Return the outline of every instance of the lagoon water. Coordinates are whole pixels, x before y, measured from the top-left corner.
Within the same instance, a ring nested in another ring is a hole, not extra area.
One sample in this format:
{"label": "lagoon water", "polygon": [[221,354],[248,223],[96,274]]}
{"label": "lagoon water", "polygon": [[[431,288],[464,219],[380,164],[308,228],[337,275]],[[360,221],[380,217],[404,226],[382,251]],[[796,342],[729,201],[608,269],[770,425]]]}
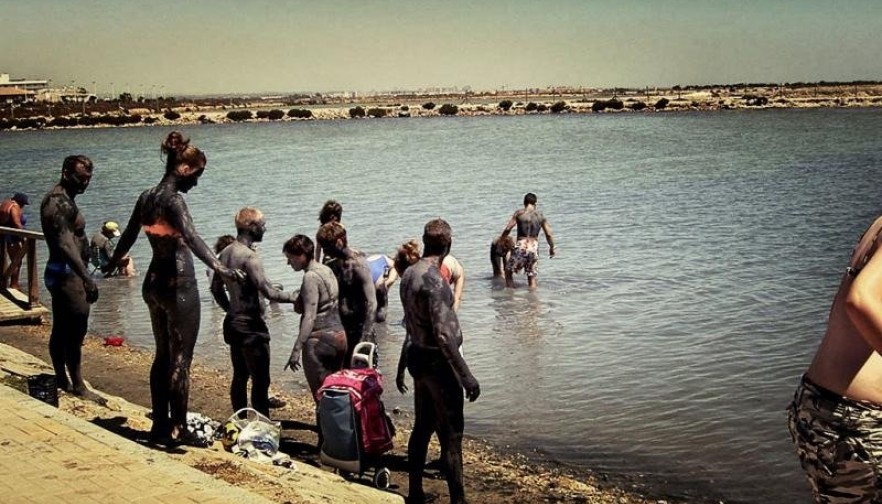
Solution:
{"label": "lagoon water", "polygon": [[[465,354],[483,389],[479,401],[466,406],[467,433],[505,446],[616,474],[629,475],[672,494],[718,498],[730,502],[807,502],[810,497],[787,433],[784,409],[819,340],[836,284],[858,235],[881,210],[882,112],[864,109],[410,119],[191,126],[183,129],[208,154],[208,170],[187,199],[198,230],[210,245],[219,234],[234,233],[233,215],[240,206],[255,205],[264,210],[269,227],[260,251],[270,279],[296,289],[301,277],[285,265],[280,245],[294,233],[315,234],[318,209],[328,197],[341,200],[352,246],[365,251],[392,253],[400,242],[419,235],[426,220],[442,215],[454,229],[453,253],[464,263],[468,279],[460,317],[466,339]],[[158,181],[164,167],[158,147],[168,127],[0,133],[0,190],[5,198],[14,190],[29,192],[34,204],[25,211],[36,229],[38,201],[57,179],[63,156],[83,152],[97,164],[93,184],[78,200],[93,234],[107,218],[126,223],[137,194]],[[549,261],[543,242],[539,291],[504,289],[490,278],[488,246],[528,191],[535,192],[559,242],[559,257]],[[92,310],[91,331],[101,336],[122,335],[133,345],[152,348],[149,320],[137,279],[100,280],[101,298]],[[282,372],[299,320],[287,305],[270,310],[274,385],[295,391],[307,389],[301,373]],[[196,354],[224,367],[228,352],[220,336],[221,315],[202,280],[202,328]],[[403,335],[400,304],[393,294],[388,324],[379,326],[383,366],[391,377]],[[387,407],[410,409],[411,396],[400,396],[391,385],[385,393]],[[142,272],[149,262],[149,246],[142,234],[132,252]]]}

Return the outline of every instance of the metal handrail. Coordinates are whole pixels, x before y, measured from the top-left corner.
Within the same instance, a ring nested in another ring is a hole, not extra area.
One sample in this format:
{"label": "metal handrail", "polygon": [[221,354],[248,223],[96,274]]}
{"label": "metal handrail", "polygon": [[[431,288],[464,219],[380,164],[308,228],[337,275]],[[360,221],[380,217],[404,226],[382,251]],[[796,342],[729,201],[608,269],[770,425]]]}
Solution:
{"label": "metal handrail", "polygon": [[[7,235],[17,236],[25,239],[26,246],[27,264],[28,296],[28,303],[30,310],[40,306],[39,297],[39,279],[37,271],[36,240],[46,240],[42,232],[12,228],[0,226],[0,236]],[[9,286],[9,280],[12,272],[11,263],[0,273],[0,287],[7,289]],[[0,265],[6,265],[8,255],[6,240],[4,239],[0,241]]]}

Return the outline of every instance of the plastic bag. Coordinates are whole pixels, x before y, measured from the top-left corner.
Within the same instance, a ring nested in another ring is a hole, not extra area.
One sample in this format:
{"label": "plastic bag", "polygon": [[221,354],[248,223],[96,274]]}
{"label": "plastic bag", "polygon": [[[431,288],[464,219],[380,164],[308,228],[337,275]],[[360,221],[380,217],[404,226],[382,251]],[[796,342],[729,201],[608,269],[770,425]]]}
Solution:
{"label": "plastic bag", "polygon": [[[272,462],[279,449],[281,434],[281,422],[275,422],[252,408],[243,408],[232,415],[226,423],[222,431],[224,438],[224,446],[234,453],[252,459],[268,462]],[[245,418],[240,417],[241,413],[245,413]]]}

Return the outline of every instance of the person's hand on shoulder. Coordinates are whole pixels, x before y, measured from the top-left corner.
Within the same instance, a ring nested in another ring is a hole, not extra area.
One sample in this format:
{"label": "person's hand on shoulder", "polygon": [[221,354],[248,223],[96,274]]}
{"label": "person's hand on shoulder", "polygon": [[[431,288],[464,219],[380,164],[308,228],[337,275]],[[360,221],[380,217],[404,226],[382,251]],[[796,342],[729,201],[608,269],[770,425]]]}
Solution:
{"label": "person's hand on shoulder", "polygon": [[245,281],[246,276],[243,270],[237,269],[231,269],[224,266],[220,266],[216,268],[215,273],[219,275],[223,278],[229,280],[240,282]]}

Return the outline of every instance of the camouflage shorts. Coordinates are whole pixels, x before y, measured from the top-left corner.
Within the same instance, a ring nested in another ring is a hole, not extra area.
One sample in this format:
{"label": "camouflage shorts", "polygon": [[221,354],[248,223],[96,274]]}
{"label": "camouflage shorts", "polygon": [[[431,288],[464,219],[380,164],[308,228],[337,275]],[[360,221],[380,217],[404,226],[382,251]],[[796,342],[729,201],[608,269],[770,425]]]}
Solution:
{"label": "camouflage shorts", "polygon": [[803,468],[806,473],[817,503],[882,503],[882,416],[882,406],[866,401],[858,401],[842,397],[817,385],[803,377],[788,408],[789,429]]}
{"label": "camouflage shorts", "polygon": [[505,266],[505,270],[512,273],[516,273],[523,269],[528,278],[538,275],[538,240],[528,240],[524,239],[518,241],[509,258]]}

